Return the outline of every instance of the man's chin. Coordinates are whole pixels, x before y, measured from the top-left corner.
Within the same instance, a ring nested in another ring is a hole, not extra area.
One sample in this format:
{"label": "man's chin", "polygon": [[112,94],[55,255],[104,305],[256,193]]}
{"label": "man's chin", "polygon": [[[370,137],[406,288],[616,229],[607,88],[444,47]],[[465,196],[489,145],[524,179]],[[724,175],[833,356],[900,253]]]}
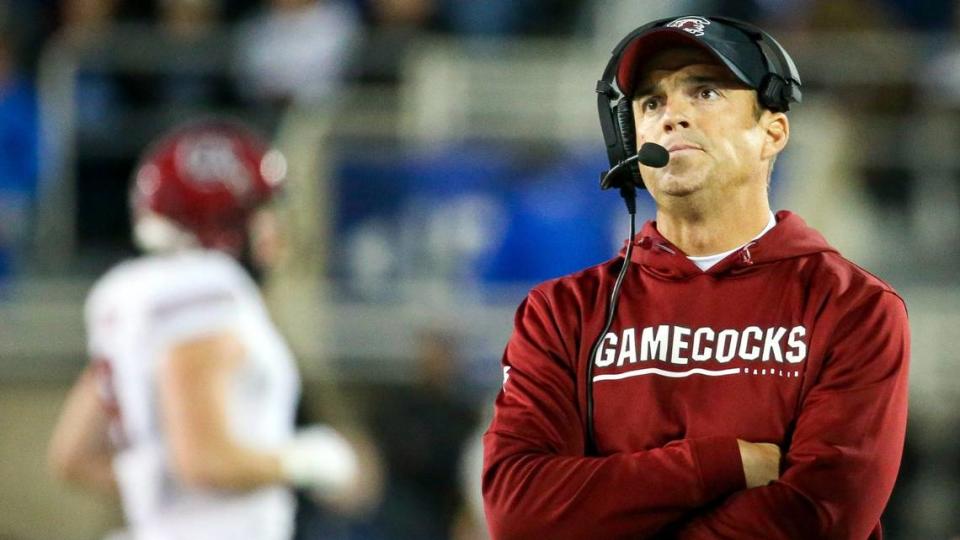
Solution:
{"label": "man's chin", "polygon": [[663,195],[674,197],[685,197],[700,191],[703,185],[702,178],[691,178],[685,175],[677,175],[667,174],[657,180],[658,191]]}

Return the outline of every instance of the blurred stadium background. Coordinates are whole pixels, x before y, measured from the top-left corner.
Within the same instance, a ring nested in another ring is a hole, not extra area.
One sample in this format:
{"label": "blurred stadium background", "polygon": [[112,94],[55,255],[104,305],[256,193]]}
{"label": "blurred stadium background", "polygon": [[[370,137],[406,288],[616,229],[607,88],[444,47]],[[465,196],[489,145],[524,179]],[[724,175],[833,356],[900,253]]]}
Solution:
{"label": "blurred stadium background", "polygon": [[626,32],[648,19],[692,12],[724,14],[755,22],[772,32],[794,56],[804,80],[804,103],[792,112],[793,139],[776,168],[772,191],[775,207],[796,210],[853,260],[892,283],[908,302],[913,332],[910,427],[902,471],[884,523],[890,538],[950,538],[960,534],[960,446],[954,432],[960,425],[960,363],[953,340],[960,325],[960,39],[960,4],[954,0],[482,0],[0,0],[0,539],[91,539],[121,522],[117,502],[84,496],[55,484],[43,468],[47,440],[66,390],[85,362],[82,299],[96,276],[133,251],[128,233],[127,188],[135,158],[149,141],[177,122],[208,114],[229,114],[255,123],[288,155],[290,181],[282,213],[292,252],[264,277],[268,299],[305,372],[305,418],[349,417],[370,427],[392,467],[384,502],[370,523],[345,525],[326,535],[331,538],[428,538],[454,522],[452,538],[483,538],[459,510],[458,462],[465,441],[483,425],[500,382],[499,357],[510,330],[513,311],[531,284],[607,259],[628,231],[619,198],[596,190],[597,173],[605,167],[592,90],[613,45]]}

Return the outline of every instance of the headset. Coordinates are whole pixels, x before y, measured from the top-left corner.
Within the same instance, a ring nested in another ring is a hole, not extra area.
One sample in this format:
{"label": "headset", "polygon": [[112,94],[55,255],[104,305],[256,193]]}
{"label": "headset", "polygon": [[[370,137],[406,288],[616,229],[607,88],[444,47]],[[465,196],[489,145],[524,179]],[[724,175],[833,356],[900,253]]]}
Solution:
{"label": "headset", "polygon": [[[647,142],[639,152],[636,146],[635,124],[632,107],[632,96],[628,96],[617,87],[615,78],[619,64],[626,49],[634,39],[653,28],[662,26],[685,17],[670,17],[651,22],[632,31],[618,43],[596,86],[598,113],[611,169],[600,173],[600,189],[618,188],[627,205],[630,216],[630,233],[624,257],[607,306],[604,328],[593,342],[587,361],[585,386],[586,402],[585,455],[597,455],[594,424],[593,369],[600,344],[613,323],[623,282],[630,263],[635,232],[635,188],[646,188],[640,173],[638,161],[654,167],[663,167],[670,158],[663,147]],[[737,29],[747,35],[760,50],[767,72],[756,91],[759,103],[765,108],[779,112],[788,111],[791,102],[800,102],[802,98],[800,77],[794,62],[786,51],[772,36],[751,24],[731,18],[714,16],[708,17],[696,16]]]}
{"label": "headset", "polygon": [[[617,44],[596,88],[599,119],[610,166],[615,167],[637,153],[634,118],[632,107],[632,96],[626,96],[616,85],[615,79],[618,66],[626,49],[635,38],[656,27],[661,27],[684,17],[670,17],[653,21],[632,31]],[[802,98],[800,75],[792,59],[783,47],[770,35],[754,25],[733,18],[714,16],[704,17],[696,16],[736,28],[750,37],[760,50],[768,72],[757,90],[759,103],[772,111],[788,111],[791,102],[800,102]],[[637,163],[628,164],[630,175],[625,175],[636,187],[645,188]],[[620,187],[615,179],[608,178],[602,188]]]}

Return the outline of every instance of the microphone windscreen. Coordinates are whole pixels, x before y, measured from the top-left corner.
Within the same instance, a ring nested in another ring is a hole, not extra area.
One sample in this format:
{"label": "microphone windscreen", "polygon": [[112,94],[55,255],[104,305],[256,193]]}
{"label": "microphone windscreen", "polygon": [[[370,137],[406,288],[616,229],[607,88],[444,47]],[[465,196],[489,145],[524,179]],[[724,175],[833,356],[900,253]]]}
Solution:
{"label": "microphone windscreen", "polygon": [[640,162],[648,167],[661,168],[668,164],[670,157],[669,153],[663,146],[650,142],[646,142],[641,147],[638,153]]}

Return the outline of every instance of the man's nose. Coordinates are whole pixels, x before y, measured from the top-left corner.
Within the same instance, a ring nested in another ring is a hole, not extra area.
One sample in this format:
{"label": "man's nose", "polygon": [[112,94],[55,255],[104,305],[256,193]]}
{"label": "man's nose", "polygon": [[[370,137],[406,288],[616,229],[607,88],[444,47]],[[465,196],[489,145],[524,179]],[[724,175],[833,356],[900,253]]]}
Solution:
{"label": "man's nose", "polygon": [[689,128],[690,124],[687,106],[682,99],[674,98],[668,100],[664,107],[663,117],[661,118],[663,130],[668,133],[678,128]]}

